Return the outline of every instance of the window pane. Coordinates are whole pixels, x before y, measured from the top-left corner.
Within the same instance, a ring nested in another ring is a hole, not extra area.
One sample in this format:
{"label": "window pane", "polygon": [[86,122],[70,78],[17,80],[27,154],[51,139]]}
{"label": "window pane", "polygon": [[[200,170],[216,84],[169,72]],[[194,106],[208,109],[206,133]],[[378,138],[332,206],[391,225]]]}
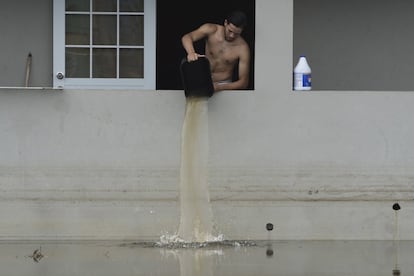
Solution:
{"label": "window pane", "polygon": [[93,68],[92,77],[95,78],[116,78],[116,49],[108,49],[97,48],[93,49]]}
{"label": "window pane", "polygon": [[80,0],[66,0],[66,11],[90,11],[90,6],[89,8],[90,1]]}
{"label": "window pane", "polygon": [[90,52],[88,48],[66,48],[65,69],[67,79],[68,78],[89,78],[90,58]]}
{"label": "window pane", "polygon": [[94,16],[93,17],[93,44],[96,45],[116,45],[116,37],[117,25],[116,16],[102,15],[96,15]]}
{"label": "window pane", "polygon": [[120,11],[123,12],[143,12],[144,10],[144,1],[142,0],[120,0]]}
{"label": "window pane", "polygon": [[66,45],[89,45],[90,36],[89,19],[89,15],[66,15]]}
{"label": "window pane", "polygon": [[93,11],[102,12],[116,12],[117,10],[117,0],[93,0]]}
{"label": "window pane", "polygon": [[120,78],[143,78],[144,76],[144,67],[143,63],[144,57],[143,55],[144,53],[143,49],[120,49]]}
{"label": "window pane", "polygon": [[144,38],[144,16],[120,16],[120,45],[136,45],[142,46]]}

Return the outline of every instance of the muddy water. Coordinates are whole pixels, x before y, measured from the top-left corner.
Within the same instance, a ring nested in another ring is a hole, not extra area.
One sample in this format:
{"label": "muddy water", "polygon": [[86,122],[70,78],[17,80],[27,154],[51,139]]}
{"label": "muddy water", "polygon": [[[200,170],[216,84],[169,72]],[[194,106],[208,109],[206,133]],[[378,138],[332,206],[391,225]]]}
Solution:
{"label": "muddy water", "polygon": [[213,239],[213,220],[212,209],[210,204],[208,184],[208,98],[186,98],[186,107],[185,116],[182,129],[181,162],[180,175],[180,222],[178,232],[179,238],[186,242],[204,242]]}

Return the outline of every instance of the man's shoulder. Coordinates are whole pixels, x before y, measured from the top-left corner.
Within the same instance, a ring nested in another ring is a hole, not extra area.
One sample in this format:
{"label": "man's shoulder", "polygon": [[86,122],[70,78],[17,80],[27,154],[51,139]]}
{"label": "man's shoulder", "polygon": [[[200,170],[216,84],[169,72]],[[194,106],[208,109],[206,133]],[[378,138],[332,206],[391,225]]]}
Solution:
{"label": "man's shoulder", "polygon": [[220,27],[221,25],[214,23],[207,22],[202,25],[205,25],[216,28]]}
{"label": "man's shoulder", "polygon": [[238,43],[237,41],[239,47],[245,49],[249,49],[249,45],[246,40],[242,37],[239,37]]}
{"label": "man's shoulder", "polygon": [[213,23],[205,23],[199,27],[209,32],[215,32],[219,29],[220,25]]}

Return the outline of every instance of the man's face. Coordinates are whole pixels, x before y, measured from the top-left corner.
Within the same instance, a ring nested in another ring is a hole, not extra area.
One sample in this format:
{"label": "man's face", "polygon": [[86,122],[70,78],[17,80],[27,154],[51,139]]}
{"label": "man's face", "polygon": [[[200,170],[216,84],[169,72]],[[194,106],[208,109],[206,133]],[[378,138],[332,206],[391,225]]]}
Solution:
{"label": "man's face", "polygon": [[241,35],[243,29],[238,27],[237,27],[231,23],[228,23],[227,20],[225,20],[224,25],[224,30],[225,40],[231,42],[233,41]]}

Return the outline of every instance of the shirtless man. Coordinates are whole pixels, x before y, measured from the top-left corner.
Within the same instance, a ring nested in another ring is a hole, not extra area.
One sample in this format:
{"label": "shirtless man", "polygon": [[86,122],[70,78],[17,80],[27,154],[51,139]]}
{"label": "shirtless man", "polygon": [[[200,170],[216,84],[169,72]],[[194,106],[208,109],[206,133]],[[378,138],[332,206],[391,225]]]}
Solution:
{"label": "shirtless man", "polygon": [[[223,25],[208,23],[204,24],[197,29],[189,33],[185,34],[182,38],[182,44],[187,53],[187,60],[190,62],[197,60],[202,55],[195,52],[193,42],[206,38],[205,52],[210,64],[213,83],[215,91],[244,89],[248,86],[249,78],[250,54],[249,46],[241,36],[242,31],[246,24],[246,17],[244,13],[237,11],[229,15]],[[232,81],[234,67],[238,62],[238,80],[233,82]]]}

